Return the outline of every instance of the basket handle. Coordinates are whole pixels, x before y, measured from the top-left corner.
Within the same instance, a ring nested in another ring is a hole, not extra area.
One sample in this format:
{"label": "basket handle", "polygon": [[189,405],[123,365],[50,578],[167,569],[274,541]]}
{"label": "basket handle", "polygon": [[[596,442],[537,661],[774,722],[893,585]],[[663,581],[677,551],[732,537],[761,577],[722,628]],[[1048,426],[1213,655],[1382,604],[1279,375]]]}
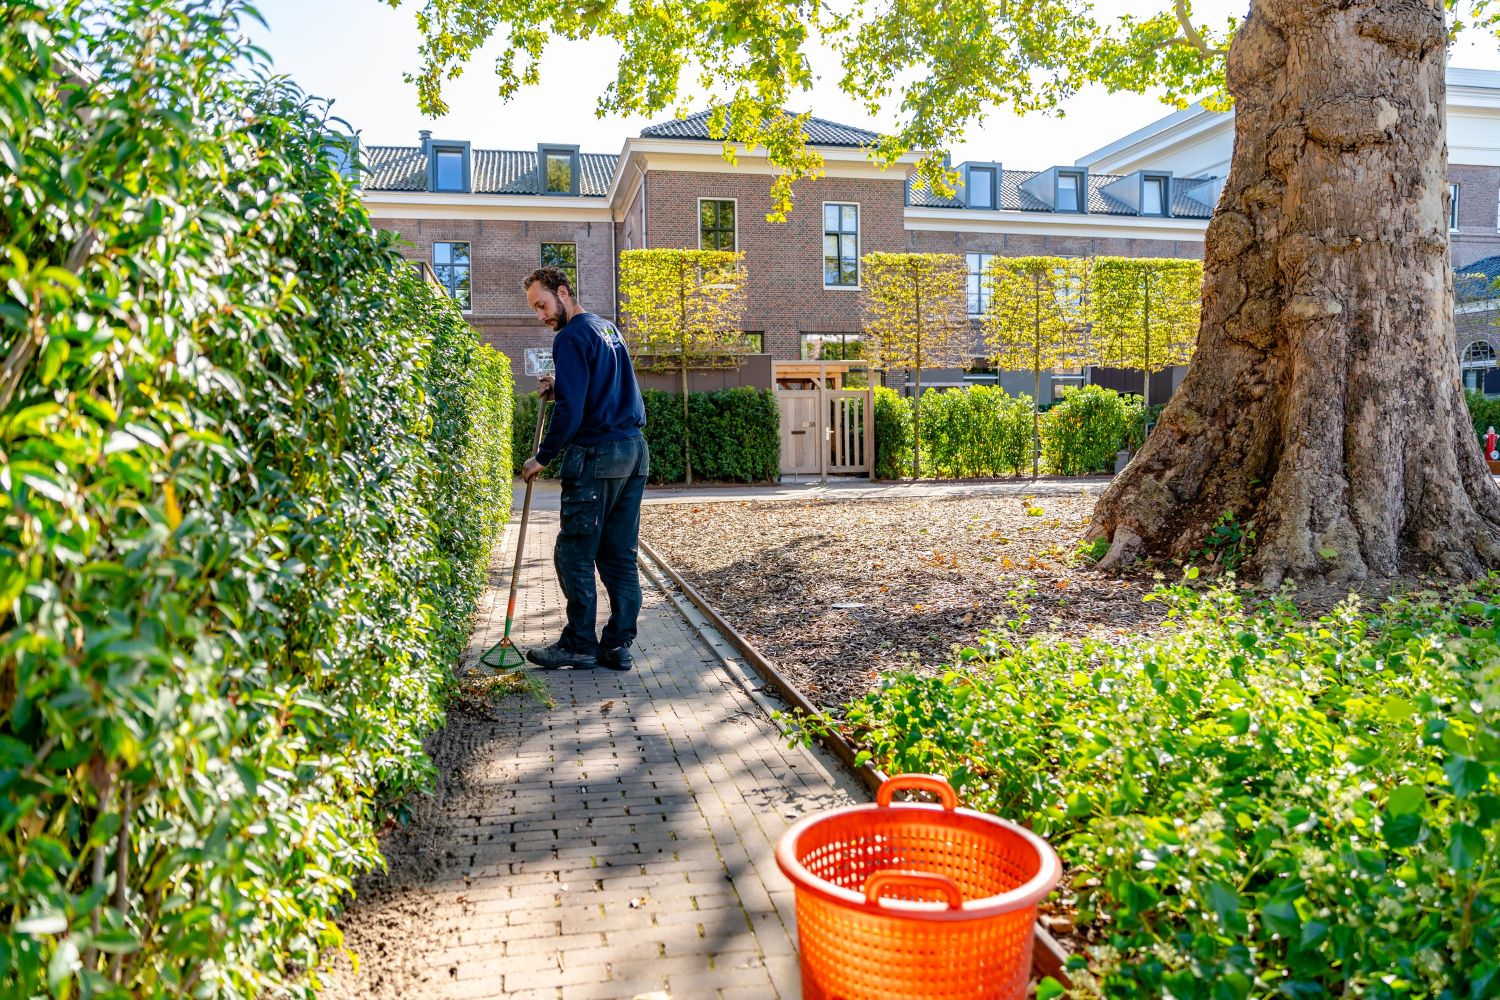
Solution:
{"label": "basket handle", "polygon": [[951,811],[957,809],[958,801],[956,792],[943,776],[913,773],[893,776],[886,780],[877,791],[876,802],[879,807],[889,807],[892,803],[892,797],[895,792],[901,790],[917,790],[932,793],[938,797],[944,810]]}
{"label": "basket handle", "polygon": [[883,890],[900,886],[942,892],[947,896],[947,901],[950,909],[960,909],[964,901],[962,889],[953,879],[941,874],[915,871],[883,870],[868,876],[864,886],[866,900],[873,905],[881,905]]}

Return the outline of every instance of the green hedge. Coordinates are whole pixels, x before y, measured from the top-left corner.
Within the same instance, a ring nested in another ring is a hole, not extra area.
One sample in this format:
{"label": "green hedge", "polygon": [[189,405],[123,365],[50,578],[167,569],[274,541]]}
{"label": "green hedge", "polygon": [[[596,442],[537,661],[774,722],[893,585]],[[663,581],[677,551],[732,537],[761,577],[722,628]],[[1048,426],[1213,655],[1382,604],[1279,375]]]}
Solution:
{"label": "green hedge", "polygon": [[[780,470],[780,411],[773,393],[748,386],[689,395],[689,410],[692,426],[692,457],[695,481],[760,482],[777,480]],[[685,480],[683,453],[683,415],[680,395],[648,388],[642,394],[647,419],[645,434],[650,452],[650,483],[673,483]],[[537,399],[533,393],[519,397],[517,407],[515,471],[528,455],[535,429]],[[546,471],[549,476],[556,474],[556,462]]]}
{"label": "green hedge", "polygon": [[[143,0],[79,15],[77,6],[13,0],[0,16],[0,107],[7,176],[0,188],[0,315],[9,363],[0,377],[0,781],[5,793],[0,812],[0,996],[311,996],[307,975],[341,939],[332,919],[356,874],[380,863],[375,838],[385,802],[422,785],[432,774],[421,740],[441,719],[453,652],[463,643],[486,556],[508,509],[510,375],[504,358],[481,346],[450,300],[425,283],[373,224],[326,150],[325,111],[282,80],[248,77],[238,6]],[[71,54],[86,57],[98,80],[80,84],[59,71]]]}
{"label": "green hedge", "polygon": [[1489,427],[1494,427],[1500,433],[1500,397],[1487,397],[1481,392],[1473,390],[1465,390],[1465,397],[1476,436],[1482,445],[1483,439]]}
{"label": "green hedge", "polygon": [[1137,426],[1142,408],[1140,396],[1123,396],[1112,390],[1093,385],[1063,388],[1060,399],[1045,414],[1041,424],[1042,461],[1048,469],[1063,475],[1074,476],[1103,471],[1112,471],[1117,452],[1123,447],[1131,430]]}
{"label": "green hedge", "polygon": [[909,475],[912,467],[913,409],[908,398],[887,387],[877,385],[874,389],[874,430],[876,454],[876,476],[880,479],[899,479]]}
{"label": "green hedge", "polygon": [[[975,386],[955,391],[928,390],[922,396],[922,474],[934,478],[987,477],[1030,474],[1032,466],[1033,403],[1029,396],[1010,396],[997,386]],[[1065,389],[1060,400],[1040,406],[1041,464],[1043,472],[1068,475],[1111,470],[1117,450],[1134,445],[1144,426],[1144,415],[1139,396],[1122,396],[1100,386]],[[878,478],[900,478],[911,474],[913,441],[912,401],[886,388],[876,388],[876,465]]]}
{"label": "green hedge", "polygon": [[1030,472],[1033,429],[1033,402],[1029,396],[1011,397],[1000,387],[976,385],[962,391],[941,392],[929,390],[922,399],[923,450],[922,467],[926,475],[946,478],[987,477]]}
{"label": "green hedge", "polygon": [[[1164,626],[1143,636],[1061,641],[1054,636],[1024,640],[1008,628],[985,634],[954,668],[887,675],[876,692],[842,709],[846,729],[886,772],[946,774],[969,806],[1023,823],[1048,839],[1067,866],[1080,929],[1094,944],[1085,957],[1103,997],[1221,1000],[1333,997],[1494,997],[1500,978],[1500,674],[1500,593],[1492,579],[1441,597],[1425,592],[1363,608],[1355,597],[1320,620],[1303,620],[1287,596],[1250,608],[1231,587],[1201,593],[1178,587],[1151,595],[1170,612]],[[1025,622],[1025,598],[1014,594],[1006,618]]]}

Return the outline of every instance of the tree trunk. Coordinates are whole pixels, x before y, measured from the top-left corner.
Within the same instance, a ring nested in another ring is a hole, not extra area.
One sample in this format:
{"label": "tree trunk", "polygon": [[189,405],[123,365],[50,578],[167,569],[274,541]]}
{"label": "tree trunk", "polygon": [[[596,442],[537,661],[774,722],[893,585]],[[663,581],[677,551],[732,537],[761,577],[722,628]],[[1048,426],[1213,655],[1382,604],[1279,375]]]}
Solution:
{"label": "tree trunk", "polygon": [[1430,0],[1256,0],[1229,52],[1227,78],[1236,102],[1236,140],[1229,177],[1205,238],[1204,299],[1198,346],[1189,374],[1138,456],[1101,496],[1088,535],[1111,538],[1106,567],[1142,554],[1181,556],[1201,542],[1213,520],[1228,511],[1242,523],[1253,522],[1258,538],[1248,568],[1269,585],[1288,577],[1348,580],[1430,567],[1465,578],[1500,563],[1500,495],[1473,439],[1456,359],[1453,288],[1447,237],[1443,6]]}
{"label": "tree trunk", "polygon": [[916,332],[914,366],[915,383],[914,440],[913,477],[914,481],[920,479],[920,458],[921,444],[920,425],[922,356],[921,343],[921,297],[920,284],[913,273],[914,295],[914,308],[916,324]]}
{"label": "tree trunk", "polygon": [[1151,344],[1150,289],[1150,277],[1147,273],[1143,278],[1143,350],[1144,356],[1143,405],[1146,409],[1149,422],[1149,409],[1151,405],[1151,391],[1150,380],[1152,373],[1150,348]]}
{"label": "tree trunk", "polygon": [[1040,274],[1033,276],[1034,284],[1032,305],[1034,310],[1034,353],[1033,362],[1034,384],[1033,407],[1033,439],[1032,443],[1033,463],[1033,482],[1039,478],[1040,436],[1039,432],[1040,414],[1039,406],[1040,398],[1041,330],[1041,304]]}
{"label": "tree trunk", "polygon": [[683,442],[685,469],[685,485],[691,486],[693,482],[690,447],[688,366],[685,354],[680,369],[683,412]]}

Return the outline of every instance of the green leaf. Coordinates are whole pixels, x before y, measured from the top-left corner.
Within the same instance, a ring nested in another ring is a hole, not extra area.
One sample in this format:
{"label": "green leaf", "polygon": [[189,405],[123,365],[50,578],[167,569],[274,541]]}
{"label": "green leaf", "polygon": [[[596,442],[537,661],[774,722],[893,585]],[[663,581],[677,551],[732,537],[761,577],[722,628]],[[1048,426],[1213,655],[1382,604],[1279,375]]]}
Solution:
{"label": "green leaf", "polygon": [[1489,776],[1488,769],[1482,763],[1460,756],[1453,756],[1443,764],[1443,770],[1456,795],[1461,798],[1468,798],[1486,787]]}
{"label": "green leaf", "polygon": [[1452,837],[1449,854],[1451,864],[1456,871],[1463,871],[1473,867],[1484,854],[1485,848],[1484,835],[1471,825],[1460,823],[1453,825],[1450,832]]}
{"label": "green leaf", "polygon": [[1330,560],[1337,558],[1339,554],[1339,550],[1331,547],[1322,547],[1317,550],[1317,554],[1322,558]]}
{"label": "green leaf", "polygon": [[1294,938],[1300,933],[1301,919],[1294,905],[1287,901],[1273,901],[1262,907],[1261,914],[1263,922],[1272,932],[1287,938]]}
{"label": "green leaf", "polygon": [[1066,994],[1066,988],[1053,977],[1047,976],[1038,983],[1035,994],[1036,1000],[1053,1000]]}
{"label": "green leaf", "polygon": [[1382,836],[1389,846],[1398,850],[1413,846],[1418,843],[1424,832],[1424,824],[1420,815],[1412,813],[1392,816],[1386,819],[1382,825]]}
{"label": "green leaf", "polygon": [[1386,807],[1388,813],[1393,816],[1399,816],[1420,812],[1425,804],[1425,789],[1418,785],[1404,784],[1393,790],[1388,797]]}

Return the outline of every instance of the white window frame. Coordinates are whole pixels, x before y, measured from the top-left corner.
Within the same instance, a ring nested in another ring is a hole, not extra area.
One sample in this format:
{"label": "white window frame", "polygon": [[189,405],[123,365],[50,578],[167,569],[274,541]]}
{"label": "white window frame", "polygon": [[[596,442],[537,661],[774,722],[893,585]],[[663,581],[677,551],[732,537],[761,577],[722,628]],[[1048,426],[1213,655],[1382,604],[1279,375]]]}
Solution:
{"label": "white window frame", "polygon": [[[861,201],[823,201],[820,212],[819,268],[824,280],[823,289],[829,291],[860,291],[862,284],[862,268],[861,259],[863,215]],[[826,226],[826,208],[831,205],[843,207],[852,206],[856,208],[856,222],[855,283],[851,285],[836,284],[832,286],[826,282],[826,272],[824,268],[823,240],[828,234]]]}
{"label": "white window frame", "polygon": [[[435,247],[439,244],[452,245],[462,243],[468,248],[467,254],[468,260],[467,266],[469,281],[468,291],[469,299],[467,307],[461,307],[461,313],[465,315],[472,315],[475,295],[472,240],[447,239],[445,240],[433,240],[429,248],[429,259],[435,274],[437,265]],[[452,298],[451,290],[445,284],[444,289]],[[455,266],[450,263],[449,267]]]}
{"label": "white window frame", "polygon": [[575,303],[580,301],[578,284],[581,279],[579,274],[580,264],[577,240],[555,240],[539,240],[538,262],[539,266],[558,266],[545,264],[541,259],[544,247],[549,245],[560,246],[572,246],[574,259],[573,268],[574,272],[570,281],[570,290]]}
{"label": "white window frame", "polygon": [[1448,228],[1450,233],[1459,232],[1459,211],[1460,185],[1455,182],[1449,182],[1450,205],[1449,222]]}
{"label": "white window frame", "polygon": [[965,250],[966,274],[966,310],[967,308],[967,276],[971,273],[968,269],[969,257],[976,256],[980,257],[979,274],[979,287],[977,295],[982,308],[977,312],[970,311],[966,314],[972,318],[984,316],[988,309],[984,308],[986,293],[984,285],[989,262],[1000,254],[990,251]]}
{"label": "white window frame", "polygon": [[740,243],[738,225],[740,216],[738,203],[738,199],[733,197],[699,196],[697,202],[696,222],[698,233],[698,250],[704,250],[702,239],[703,234],[701,206],[703,202],[707,201],[732,203],[734,207],[734,252],[738,252]]}

